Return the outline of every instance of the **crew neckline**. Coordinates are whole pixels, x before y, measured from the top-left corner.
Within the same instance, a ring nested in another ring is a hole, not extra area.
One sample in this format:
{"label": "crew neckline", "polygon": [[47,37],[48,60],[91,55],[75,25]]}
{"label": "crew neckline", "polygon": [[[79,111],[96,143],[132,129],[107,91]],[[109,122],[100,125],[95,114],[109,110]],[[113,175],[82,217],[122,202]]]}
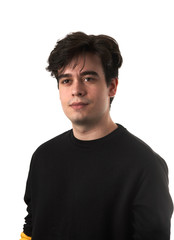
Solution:
{"label": "crew neckline", "polygon": [[70,141],[77,146],[87,148],[91,147],[89,148],[91,148],[99,146],[101,146],[101,144],[106,142],[107,141],[111,139],[116,135],[120,136],[119,135],[126,129],[120,124],[116,123],[118,127],[110,133],[106,135],[103,137],[97,139],[91,140],[81,140],[76,138],[73,133],[73,129],[70,130]]}

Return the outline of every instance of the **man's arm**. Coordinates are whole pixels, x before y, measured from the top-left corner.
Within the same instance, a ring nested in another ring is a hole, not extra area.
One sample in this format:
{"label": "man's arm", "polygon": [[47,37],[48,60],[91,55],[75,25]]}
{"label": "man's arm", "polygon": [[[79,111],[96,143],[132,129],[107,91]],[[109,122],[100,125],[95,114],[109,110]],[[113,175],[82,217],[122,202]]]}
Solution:
{"label": "man's arm", "polygon": [[141,182],[138,189],[133,205],[133,227],[134,231],[133,235],[133,239],[140,240],[170,240],[170,222],[173,210],[173,204],[169,193],[168,184],[168,171],[167,166],[163,159],[156,155],[156,159],[150,164],[148,165],[142,174],[141,178]]}
{"label": "man's arm", "polygon": [[27,206],[27,210],[28,214],[25,218],[25,223],[23,227],[23,232],[21,234],[21,240],[27,240],[25,239],[29,240],[28,239],[30,240],[32,235],[32,210],[31,201],[32,203],[31,198],[31,186],[32,170],[32,166],[33,156],[31,160],[30,167],[28,177],[26,185],[25,195],[24,196],[24,200]]}

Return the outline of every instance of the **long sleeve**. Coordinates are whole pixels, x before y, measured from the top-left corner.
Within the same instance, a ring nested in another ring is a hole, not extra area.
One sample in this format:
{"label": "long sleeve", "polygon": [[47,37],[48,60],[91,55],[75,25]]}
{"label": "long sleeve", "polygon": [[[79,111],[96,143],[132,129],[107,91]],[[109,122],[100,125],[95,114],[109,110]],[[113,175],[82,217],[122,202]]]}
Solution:
{"label": "long sleeve", "polygon": [[168,170],[165,161],[154,152],[150,147],[127,131],[122,126],[103,138],[92,141],[82,141],[75,138],[72,131],[68,131],[48,141],[40,146],[33,155],[28,176],[25,195],[24,199],[27,206],[28,215],[26,216],[23,233],[32,240],[63,239],[90,240],[88,239],[105,240],[170,240],[170,222],[173,209],[173,206],[168,187]]}
{"label": "long sleeve", "polygon": [[31,204],[32,206],[32,201],[31,197],[32,193],[31,186],[31,182],[32,176],[31,178],[32,172],[32,159],[31,161],[30,168],[27,181],[26,186],[25,194],[24,196],[24,200],[27,206],[27,210],[28,214],[25,218],[25,223],[23,227],[23,233],[29,237],[33,236],[32,235],[32,208]]}
{"label": "long sleeve", "polygon": [[141,181],[138,192],[135,198],[133,206],[133,226],[134,230],[133,239],[140,240],[170,240],[170,221],[173,210],[173,206],[171,198],[169,194],[168,185],[168,171],[167,167],[165,163],[161,158],[157,157],[156,161],[155,161],[146,168],[141,177]]}

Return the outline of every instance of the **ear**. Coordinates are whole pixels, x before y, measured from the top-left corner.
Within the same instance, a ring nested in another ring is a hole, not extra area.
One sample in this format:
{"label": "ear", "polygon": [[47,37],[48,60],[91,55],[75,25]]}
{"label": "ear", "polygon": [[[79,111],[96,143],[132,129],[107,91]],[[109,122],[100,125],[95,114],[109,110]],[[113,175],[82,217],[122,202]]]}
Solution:
{"label": "ear", "polygon": [[114,97],[116,93],[117,89],[118,82],[118,78],[113,78],[108,88],[109,90],[109,97]]}

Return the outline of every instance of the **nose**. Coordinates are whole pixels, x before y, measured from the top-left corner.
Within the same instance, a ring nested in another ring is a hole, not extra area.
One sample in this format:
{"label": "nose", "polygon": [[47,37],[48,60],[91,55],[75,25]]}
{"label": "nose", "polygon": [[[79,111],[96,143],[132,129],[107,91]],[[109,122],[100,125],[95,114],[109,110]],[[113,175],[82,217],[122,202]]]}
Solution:
{"label": "nose", "polygon": [[77,80],[78,81],[74,81],[72,85],[72,96],[84,96],[86,94],[86,90],[84,85],[81,81]]}

